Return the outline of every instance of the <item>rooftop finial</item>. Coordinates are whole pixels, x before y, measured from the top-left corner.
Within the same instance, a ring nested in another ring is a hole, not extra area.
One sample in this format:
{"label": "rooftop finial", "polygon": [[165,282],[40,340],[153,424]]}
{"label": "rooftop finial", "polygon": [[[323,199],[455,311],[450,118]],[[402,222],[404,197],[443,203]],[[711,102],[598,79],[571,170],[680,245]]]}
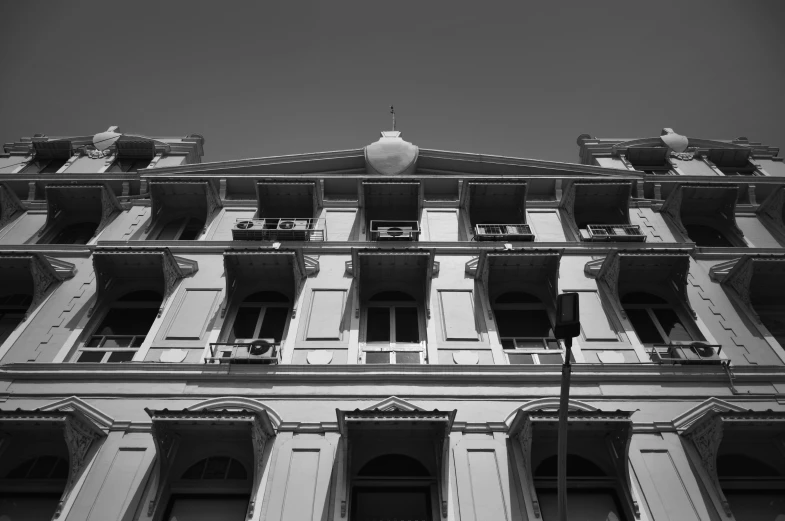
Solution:
{"label": "rooftop finial", "polygon": [[395,117],[394,107],[391,104],[390,108],[390,112],[392,115],[392,130],[394,131],[396,130]]}

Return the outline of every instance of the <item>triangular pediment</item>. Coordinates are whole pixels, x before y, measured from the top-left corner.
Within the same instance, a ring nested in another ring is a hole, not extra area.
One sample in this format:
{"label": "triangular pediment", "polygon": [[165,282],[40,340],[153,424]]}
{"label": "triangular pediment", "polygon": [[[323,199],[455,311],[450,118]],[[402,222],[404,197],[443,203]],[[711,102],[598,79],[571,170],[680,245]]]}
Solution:
{"label": "triangular pediment", "polygon": [[688,429],[694,424],[709,414],[715,413],[732,412],[742,412],[747,410],[740,406],[728,402],[715,397],[711,397],[697,406],[674,418],[673,424],[678,432],[682,432]]}
{"label": "triangular pediment", "polygon": [[408,412],[415,411],[423,411],[424,409],[405,400],[394,396],[388,398],[362,410],[373,411],[375,410],[387,412],[398,411]]}

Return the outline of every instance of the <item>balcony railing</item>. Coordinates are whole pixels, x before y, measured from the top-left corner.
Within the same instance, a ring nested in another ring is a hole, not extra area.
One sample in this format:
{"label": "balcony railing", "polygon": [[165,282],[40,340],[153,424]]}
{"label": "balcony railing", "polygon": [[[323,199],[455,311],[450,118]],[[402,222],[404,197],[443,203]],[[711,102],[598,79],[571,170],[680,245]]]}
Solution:
{"label": "balcony railing", "polygon": [[611,225],[587,225],[588,238],[585,240],[592,241],[627,242],[645,242],[646,238],[639,225],[619,224]]}
{"label": "balcony railing", "polygon": [[324,241],[326,233],[325,219],[283,218],[238,218],[233,226],[232,233],[234,240],[282,240],[305,241]]}
{"label": "balcony railing", "polygon": [[720,365],[727,362],[720,357],[722,346],[718,344],[711,344],[697,341],[693,342],[662,344],[654,344],[649,354],[652,361],[661,364]]}
{"label": "balcony railing", "polygon": [[417,221],[401,220],[372,220],[370,223],[370,240],[375,241],[417,241],[420,233],[419,223]]}
{"label": "balcony railing", "polygon": [[475,240],[480,241],[498,241],[502,240],[515,241],[534,241],[534,236],[529,225],[523,224],[477,224],[475,227]]}
{"label": "balcony railing", "polygon": [[278,364],[279,360],[279,345],[272,339],[260,339],[255,341],[239,342],[210,343],[210,356],[205,358],[205,363],[231,363],[254,364]]}

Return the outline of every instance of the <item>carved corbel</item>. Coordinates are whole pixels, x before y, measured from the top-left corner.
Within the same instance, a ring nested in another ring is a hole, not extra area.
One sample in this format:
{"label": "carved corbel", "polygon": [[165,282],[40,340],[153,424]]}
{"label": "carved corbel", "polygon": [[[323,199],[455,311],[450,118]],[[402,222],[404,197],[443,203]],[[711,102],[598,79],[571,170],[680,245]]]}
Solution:
{"label": "carved corbel", "polygon": [[617,474],[624,480],[624,493],[636,519],[640,519],[640,508],[638,502],[634,499],[631,478],[629,471],[629,448],[632,435],[632,428],[626,429],[619,429],[608,434],[606,438],[617,470]]}
{"label": "carved corbel", "polygon": [[694,445],[701,460],[701,462],[719,497],[723,510],[728,517],[732,515],[729,503],[725,497],[720,484],[716,469],[717,453],[721,443],[723,435],[723,425],[721,417],[716,414],[697,425],[694,430],[687,435]]}
{"label": "carved corbel", "polygon": [[259,490],[264,470],[265,461],[264,456],[266,445],[271,436],[265,430],[260,419],[257,417],[250,425],[254,456],[254,473],[252,493],[247,513],[247,519],[252,519],[256,502],[256,496]]}
{"label": "carved corbel", "polygon": [[167,482],[170,469],[175,456],[176,451],[179,440],[179,435],[167,425],[153,421],[152,434],[156,448],[158,475],[158,482],[153,499],[149,502],[148,507],[147,516],[151,517],[155,511],[156,507],[162,496]]}
{"label": "carved corbel", "polygon": [[54,517],[59,517],[62,511],[63,507],[69,496],[84,467],[88,453],[94,441],[98,438],[98,434],[80,421],[75,418],[68,416],[63,423],[65,441],[69,452],[69,471],[66,486],[56,509]]}
{"label": "carved corbel", "polygon": [[537,495],[533,483],[532,464],[531,454],[533,435],[533,422],[527,417],[524,421],[523,425],[517,437],[521,450],[523,461],[523,471],[526,473],[529,497],[532,499],[532,508],[535,515],[538,519],[542,517],[541,511]]}

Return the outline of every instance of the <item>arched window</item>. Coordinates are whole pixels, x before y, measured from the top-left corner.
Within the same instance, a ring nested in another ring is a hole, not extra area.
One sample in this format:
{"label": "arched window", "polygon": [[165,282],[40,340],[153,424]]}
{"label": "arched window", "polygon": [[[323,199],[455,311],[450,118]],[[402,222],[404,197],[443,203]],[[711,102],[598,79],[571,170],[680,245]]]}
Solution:
{"label": "arched window", "polygon": [[53,244],[87,244],[95,234],[99,223],[95,222],[80,222],[64,226],[55,236],[50,243]]}
{"label": "arched window", "polygon": [[124,362],[131,361],[134,355],[145,339],[153,323],[157,317],[163,298],[159,291],[147,290],[141,290],[126,294],[112,303],[107,312],[101,321],[78,354],[77,362]]}
{"label": "arched window", "polygon": [[432,498],[430,486],[436,481],[421,462],[409,456],[401,454],[386,454],[368,461],[353,478],[351,519],[375,519],[428,520],[432,519]]}
{"label": "arched window", "polygon": [[248,474],[245,468],[238,460],[225,456],[213,456],[201,460],[191,466],[182,474],[181,479],[186,480],[244,480],[248,479]]}
{"label": "arched window", "polygon": [[257,339],[272,339],[276,342],[282,341],[289,316],[290,302],[286,296],[278,292],[270,291],[261,291],[246,297],[237,309],[229,334],[228,342],[245,341],[251,341]]}
{"label": "arched window", "polygon": [[0,345],[4,342],[19,324],[23,321],[32,301],[32,296],[28,294],[12,294],[8,295],[0,296]]}
{"label": "arched window", "polygon": [[646,292],[632,292],[625,295],[621,298],[622,306],[638,337],[643,344],[665,344],[674,342],[698,340],[689,330],[686,324],[686,318],[682,319],[671,304],[661,297]]}
{"label": "arched window", "polygon": [[183,217],[185,216],[172,219],[162,226],[156,240],[195,240],[200,236],[205,225],[205,219],[200,217]]}
{"label": "arched window", "polygon": [[[68,475],[68,461],[63,457],[47,454],[27,459],[11,468],[0,482],[0,514],[5,514],[11,520],[21,519],[30,520],[47,520],[52,519],[65,488]],[[2,490],[7,486],[8,490]]]}
{"label": "arched window", "polygon": [[508,358],[511,364],[562,363],[561,347],[553,336],[552,328],[545,304],[536,296],[520,291],[513,291],[501,294],[493,301],[493,310],[497,329],[503,349],[507,352]]}
{"label": "arched window", "polygon": [[723,232],[711,226],[703,224],[694,224],[684,223],[690,239],[698,246],[705,247],[734,247],[733,243],[727,238]]}
{"label": "arched window", "polygon": [[728,439],[723,441],[720,447],[716,463],[717,474],[722,491],[729,504],[736,520],[759,519],[776,519],[778,515],[785,515],[785,496],[782,492],[785,485],[785,468],[783,468],[783,456],[776,447],[779,442],[768,438],[744,437],[730,435]]}
{"label": "arched window", "polygon": [[369,298],[365,311],[365,343],[373,349],[380,349],[365,352],[365,362],[370,364],[377,363],[421,363],[421,357],[420,342],[423,337],[420,316],[420,308],[416,299],[409,294],[401,291],[392,290],[377,292]]}

